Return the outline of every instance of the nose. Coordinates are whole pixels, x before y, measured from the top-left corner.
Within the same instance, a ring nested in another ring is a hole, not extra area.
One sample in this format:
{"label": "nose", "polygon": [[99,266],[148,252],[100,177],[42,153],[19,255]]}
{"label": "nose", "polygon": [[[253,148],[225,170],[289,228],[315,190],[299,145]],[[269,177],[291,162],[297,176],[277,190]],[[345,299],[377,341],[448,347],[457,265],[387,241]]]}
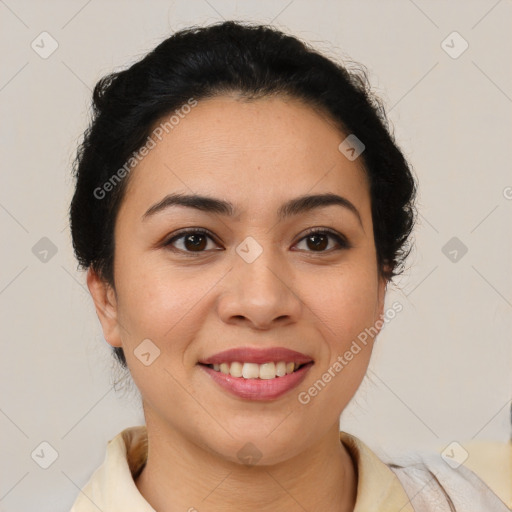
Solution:
{"label": "nose", "polygon": [[218,300],[218,313],[223,322],[231,324],[245,325],[256,330],[264,330],[279,326],[283,326],[296,322],[300,316],[302,308],[302,303],[292,285],[291,272],[286,266],[278,262],[276,258],[272,258],[271,250],[265,250],[254,262],[248,263],[237,256],[228,278],[224,283],[224,289]]}

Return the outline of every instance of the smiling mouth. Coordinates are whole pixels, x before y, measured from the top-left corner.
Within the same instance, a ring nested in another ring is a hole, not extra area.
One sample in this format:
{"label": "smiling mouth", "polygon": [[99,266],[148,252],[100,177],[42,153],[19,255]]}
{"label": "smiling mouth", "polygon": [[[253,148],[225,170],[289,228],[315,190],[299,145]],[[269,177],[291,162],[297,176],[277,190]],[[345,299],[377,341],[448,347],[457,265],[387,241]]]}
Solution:
{"label": "smiling mouth", "polygon": [[296,372],[303,367],[308,365],[312,365],[313,361],[305,363],[300,363],[281,361],[276,362],[269,362],[261,364],[246,362],[226,362],[218,364],[210,364],[198,363],[201,365],[209,368],[216,372],[231,376],[236,378],[260,380],[269,380],[284,377]]}
{"label": "smiling mouth", "polygon": [[215,383],[230,394],[245,400],[258,401],[267,401],[276,400],[285,395],[298,386],[306,377],[314,362],[305,356],[300,356],[297,361],[289,361],[265,362],[261,364],[250,362],[237,362],[239,361],[216,363],[203,362],[197,364]]}

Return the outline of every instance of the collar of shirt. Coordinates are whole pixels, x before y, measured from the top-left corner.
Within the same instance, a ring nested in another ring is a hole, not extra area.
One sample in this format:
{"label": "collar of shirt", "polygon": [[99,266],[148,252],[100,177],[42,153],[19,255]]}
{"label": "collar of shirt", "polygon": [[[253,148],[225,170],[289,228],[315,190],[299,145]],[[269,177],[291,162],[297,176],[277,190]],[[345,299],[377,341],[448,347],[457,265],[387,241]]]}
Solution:
{"label": "collar of shirt", "polygon": [[[134,480],[145,463],[147,455],[147,432],[145,426],[134,426],[124,430],[108,443],[104,462],[94,473],[86,485],[82,489],[70,512],[92,512],[114,510],[123,510],[123,512],[156,512],[139,492]],[[361,440],[350,434],[340,431],[340,440],[348,450],[355,464],[358,478],[355,512],[414,512],[406,493],[396,475]]]}

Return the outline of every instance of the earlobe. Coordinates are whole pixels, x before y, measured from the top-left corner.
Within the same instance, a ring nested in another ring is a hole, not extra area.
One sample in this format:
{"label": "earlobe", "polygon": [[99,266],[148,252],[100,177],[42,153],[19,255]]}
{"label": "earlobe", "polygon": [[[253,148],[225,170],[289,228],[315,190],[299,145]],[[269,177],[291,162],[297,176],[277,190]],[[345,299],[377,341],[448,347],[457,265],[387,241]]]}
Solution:
{"label": "earlobe", "polygon": [[384,315],[385,297],[387,288],[388,280],[383,276],[379,276],[378,289],[377,311],[377,315],[375,321],[376,327],[378,327],[379,333],[384,323],[383,317],[384,319]]}
{"label": "earlobe", "polygon": [[87,275],[87,285],[93,299],[96,311],[102,327],[104,337],[107,342],[114,347],[121,347],[122,345],[119,333],[117,314],[117,302],[115,293],[111,286],[102,279],[94,269],[89,268]]}

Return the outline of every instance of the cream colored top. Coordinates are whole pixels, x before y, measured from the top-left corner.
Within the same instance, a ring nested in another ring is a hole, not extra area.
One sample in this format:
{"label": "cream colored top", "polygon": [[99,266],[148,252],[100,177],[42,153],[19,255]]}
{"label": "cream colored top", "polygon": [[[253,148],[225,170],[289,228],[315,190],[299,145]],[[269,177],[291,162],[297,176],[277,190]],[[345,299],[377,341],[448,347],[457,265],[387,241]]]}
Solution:
{"label": "cream colored top", "polygon": [[[108,443],[104,462],[94,473],[77,498],[70,512],[96,512],[100,510],[107,512],[155,512],[136,487],[134,479],[138,476],[145,463],[147,455],[147,434],[145,425],[125,429]],[[351,455],[356,465],[358,478],[356,505],[353,512],[415,512],[401,482],[393,471],[383,462],[359,439],[345,432],[340,432],[340,439]]]}

